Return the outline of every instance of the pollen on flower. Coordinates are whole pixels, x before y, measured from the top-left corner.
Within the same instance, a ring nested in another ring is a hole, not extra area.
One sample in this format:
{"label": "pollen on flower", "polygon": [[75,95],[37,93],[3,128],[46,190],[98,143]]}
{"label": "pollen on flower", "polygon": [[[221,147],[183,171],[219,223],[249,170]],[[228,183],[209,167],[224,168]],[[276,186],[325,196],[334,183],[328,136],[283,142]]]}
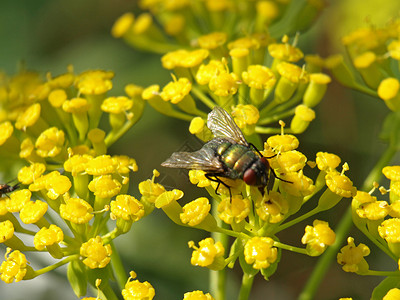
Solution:
{"label": "pollen on flower", "polygon": [[20,151],[19,156],[22,158],[29,160],[30,157],[35,155],[34,148],[35,150],[35,147],[31,139],[30,138],[26,138],[22,140],[20,147]]}
{"label": "pollen on flower", "polygon": [[327,246],[331,245],[335,242],[336,236],[333,230],[329,226],[328,222],[318,220],[314,220],[313,226],[307,225],[305,229],[305,233],[300,241],[304,244],[307,244],[307,248],[308,252],[311,256],[317,256],[323,253]]}
{"label": "pollen on flower", "polygon": [[234,117],[235,123],[240,127],[238,128],[243,128],[247,125],[252,125],[256,124],[259,119],[259,113],[258,109],[254,106],[252,105],[248,105],[238,104],[238,105],[234,107],[232,111],[232,116]]}
{"label": "pollen on flower", "polygon": [[62,106],[63,110],[66,112],[75,114],[84,113],[88,111],[90,107],[90,105],[87,99],[83,98],[73,98],[73,99],[65,101]]}
{"label": "pollen on flower", "polygon": [[133,101],[127,97],[123,96],[114,97],[116,96],[112,97],[109,97],[105,99],[101,105],[101,108],[104,112],[116,114],[122,113],[132,108],[133,104]]}
{"label": "pollen on flower", "polygon": [[95,177],[89,184],[88,186],[89,190],[93,192],[95,195],[101,198],[110,198],[117,195],[120,192],[121,188],[121,183],[117,180],[112,178],[112,175],[104,175],[96,177]]}
{"label": "pollen on flower", "polygon": [[197,40],[198,43],[201,48],[212,50],[210,49],[215,49],[221,46],[226,43],[227,38],[227,34],[224,32],[213,32],[199,37]]}
{"label": "pollen on flower", "polygon": [[110,205],[112,214],[117,218],[121,218],[126,221],[131,221],[135,222],[142,218],[144,214],[144,208],[143,204],[138,201],[137,199],[132,196],[128,195],[118,195],[115,200],[111,201]]}
{"label": "pollen on flower", "polygon": [[189,51],[181,49],[182,50],[173,51],[168,53],[164,55],[161,59],[162,64],[165,69],[173,69],[177,67],[192,68],[200,65],[209,55],[209,51],[205,49],[200,49]]}
{"label": "pollen on flower", "polygon": [[386,217],[389,213],[390,209],[389,204],[385,201],[375,201],[371,202],[365,203],[359,206],[356,210],[357,215],[361,218],[366,218],[370,220],[380,220]]}
{"label": "pollen on flower", "polygon": [[387,166],[382,169],[382,173],[390,180],[395,181],[400,181],[400,166]]}
{"label": "pollen on flower", "polygon": [[30,224],[38,222],[44,215],[47,212],[48,204],[42,201],[38,200],[34,201],[36,202],[30,201],[26,202],[25,205],[21,208],[20,213],[20,218],[22,222],[26,224]]}
{"label": "pollen on flower", "polygon": [[242,73],[242,78],[245,83],[250,87],[258,89],[268,89],[272,88],[275,84],[276,83],[276,79],[274,74],[271,69],[265,66],[261,65],[250,65],[246,71]]}
{"label": "pollen on flower", "polygon": [[298,48],[286,43],[284,44],[279,43],[275,43],[268,46],[268,50],[271,56],[280,60],[292,62],[296,62],[303,58],[304,56],[303,52]]}
{"label": "pollen on flower", "polygon": [[289,204],[287,200],[278,192],[274,191],[269,191],[269,193],[264,194],[260,201],[258,201],[255,203],[257,215],[264,221],[271,223],[277,223],[281,221],[289,211]]}
{"label": "pollen on flower", "polygon": [[318,169],[322,171],[331,171],[337,168],[339,165],[341,161],[340,157],[334,154],[329,153],[325,152],[318,152],[316,155],[316,161]]}
{"label": "pollen on flower", "polygon": [[66,201],[66,204],[60,204],[60,214],[62,218],[76,224],[83,224],[89,222],[93,217],[93,209],[89,203],[82,199],[76,198],[71,198]]}
{"label": "pollen on flower", "polygon": [[164,187],[160,184],[159,183],[155,183],[154,180],[155,179],[153,176],[152,180],[149,179],[145,181],[139,183],[139,191],[143,197],[142,198],[146,199],[149,203],[154,203],[155,201],[158,197],[160,195],[166,191]]}
{"label": "pollen on flower", "polygon": [[101,155],[89,160],[86,167],[86,171],[89,175],[93,175],[97,176],[109,174],[114,173],[117,167],[117,163],[112,158],[110,155]]}
{"label": "pollen on flower", "polygon": [[104,71],[99,70],[95,70],[91,71],[84,72],[78,76],[76,81],[76,85],[80,93],[87,95],[101,95],[112,89],[112,83],[110,79],[112,79],[115,73]]}
{"label": "pollen on flower", "polygon": [[214,300],[214,299],[209,293],[205,294],[204,293],[203,291],[197,290],[196,291],[188,292],[185,293],[184,296],[183,300]]}
{"label": "pollen on flower", "polygon": [[381,224],[378,228],[379,235],[389,243],[399,243],[400,241],[400,219],[398,218],[392,218],[384,221]]}
{"label": "pollen on flower", "polygon": [[34,241],[34,245],[37,250],[43,250],[46,246],[50,246],[54,244],[57,244],[63,241],[64,237],[63,231],[57,226],[53,224],[51,224],[49,228],[44,227],[39,230],[40,231],[35,234]]}
{"label": "pollen on flower", "polygon": [[248,198],[244,198],[239,195],[233,195],[232,198],[226,197],[220,202],[218,206],[219,218],[223,220],[226,224],[238,223],[246,218],[250,212],[250,201]]}
{"label": "pollen on flower", "polygon": [[234,73],[221,73],[215,76],[214,76],[210,79],[209,86],[210,90],[216,95],[225,97],[231,95],[236,94],[237,91],[239,86],[239,80],[238,76]]}
{"label": "pollen on flower", "polygon": [[313,185],[313,181],[309,178],[303,174],[302,170],[298,171],[300,172],[291,172],[284,175],[284,179],[288,181],[289,182],[281,182],[281,188],[288,193],[294,196],[301,197],[303,197],[307,195],[312,194],[315,189],[315,185]]}
{"label": "pollen on flower", "polygon": [[187,79],[187,78],[183,77],[169,83],[165,86],[160,94],[161,98],[165,101],[170,101],[171,103],[176,104],[183,100],[183,98],[187,95],[188,95],[191,90],[192,86],[191,82]]}
{"label": "pollen on flower", "polygon": [[299,142],[297,138],[293,135],[285,134],[280,134],[282,135],[278,135],[270,136],[267,140],[266,144],[273,149],[273,151],[281,152],[290,151],[295,149],[299,146]]}
{"label": "pollen on flower", "polygon": [[154,84],[144,89],[141,95],[144,100],[150,100],[155,97],[159,95],[160,86],[156,84]]}
{"label": "pollen on flower", "polygon": [[43,174],[46,170],[46,165],[41,163],[33,163],[29,166],[26,166],[21,168],[18,173],[18,181],[25,185],[31,184],[33,182]]}
{"label": "pollen on flower", "polygon": [[87,167],[88,162],[94,158],[90,155],[85,154],[81,155],[78,154],[71,156],[64,162],[64,167],[65,171],[70,172],[73,176],[77,176],[77,175],[85,172]]}
{"label": "pollen on flower", "polygon": [[268,237],[253,237],[246,242],[244,249],[244,253],[245,259],[247,263],[252,265],[254,269],[263,269],[267,268],[276,261],[278,252],[276,247],[273,247],[274,243],[274,240]]}
{"label": "pollen on flower", "polygon": [[305,70],[294,64],[289,63],[285,62],[282,62],[277,65],[277,70],[280,75],[285,78],[294,83],[298,83],[303,82],[301,83],[306,83],[309,81],[309,77],[306,72]]}
{"label": "pollen on flower", "polygon": [[22,130],[26,130],[26,128],[32,126],[36,123],[40,116],[41,110],[41,106],[39,103],[35,103],[30,106],[22,113],[19,115],[14,126],[18,129]]}
{"label": "pollen on flower", "polygon": [[199,241],[199,247],[195,246],[193,241],[189,242],[189,247],[195,249],[192,254],[191,260],[191,264],[195,266],[207,267],[213,264],[217,259],[222,259],[224,254],[225,250],[221,242],[215,243],[214,238],[207,238]]}
{"label": "pollen on flower", "polygon": [[370,254],[370,250],[367,245],[360,243],[357,247],[354,242],[354,238],[350,237],[347,239],[348,245],[344,246],[337,255],[337,262],[342,265],[343,265],[342,269],[346,272],[363,272],[367,271],[369,267],[367,262],[365,261],[364,256],[368,256]]}
{"label": "pollen on flower", "polygon": [[331,191],[336,194],[346,198],[354,197],[355,196],[357,191],[356,187],[354,187],[352,181],[346,176],[336,171],[332,171],[328,173],[327,174],[325,178],[326,182],[326,184]]}
{"label": "pollen on flower", "polygon": [[126,282],[125,287],[122,291],[122,295],[124,299],[125,300],[131,300],[135,299],[140,300],[151,300],[153,299],[155,295],[155,291],[151,284],[149,282],[145,281],[146,282],[141,282],[138,280],[133,280],[129,279],[127,283]]}
{"label": "pollen on flower", "polygon": [[35,145],[37,154],[42,157],[54,157],[60,153],[62,148],[64,144],[65,138],[64,132],[55,127],[52,127],[42,132],[36,141]]}
{"label": "pollen on flower", "polygon": [[190,170],[188,173],[190,182],[193,184],[197,185],[199,187],[206,187],[210,185],[212,185],[211,184],[210,180],[205,177],[206,172],[201,170]]}
{"label": "pollen on flower", "polygon": [[183,211],[180,215],[180,219],[182,223],[187,224],[190,226],[195,226],[201,223],[205,218],[208,214],[211,208],[209,201],[206,197],[201,197],[197,199],[188,203],[183,207]]}
{"label": "pollen on flower", "polygon": [[55,175],[53,176],[49,176],[48,179],[45,184],[45,188],[46,188],[48,192],[47,195],[49,198],[54,200],[58,198],[59,196],[64,194],[69,191],[72,185],[70,179],[66,176],[60,174],[56,171],[57,172],[51,172]]}
{"label": "pollen on flower", "polygon": [[27,189],[21,189],[11,193],[10,197],[6,199],[6,206],[8,211],[11,212],[18,212],[25,206],[27,202],[29,202],[32,195],[31,191]]}
{"label": "pollen on flower", "polygon": [[80,248],[80,255],[84,256],[83,263],[91,269],[100,268],[104,268],[111,260],[111,256],[112,252],[111,245],[103,245],[103,241],[101,237],[97,236],[96,238],[92,238],[88,241],[82,244]]}
{"label": "pollen on flower", "polygon": [[0,137],[0,146],[2,145],[12,136],[14,129],[13,125],[8,121],[6,121],[0,124],[0,132],[2,133]]}
{"label": "pollen on flower", "polygon": [[120,155],[118,156],[114,156],[112,157],[115,162],[116,160],[117,165],[117,169],[116,169],[119,174],[126,174],[130,172],[131,171],[135,172],[138,171],[138,167],[135,159],[125,155]]}
{"label": "pollen on flower", "polygon": [[206,64],[202,64],[200,65],[195,77],[198,84],[203,85],[209,84],[211,78],[227,71],[224,63],[222,61],[218,60],[211,60]]}
{"label": "pollen on flower", "polygon": [[11,238],[14,234],[14,227],[11,221],[10,220],[6,220],[2,222],[0,222],[0,243],[3,243]]}
{"label": "pollen on flower", "polygon": [[296,150],[293,150],[289,151],[283,152],[278,155],[274,156],[269,162],[270,162],[270,166],[275,170],[280,173],[283,173],[296,172],[302,169],[303,169],[306,164],[307,160],[306,156],[300,152]]}
{"label": "pollen on flower", "polygon": [[12,283],[15,279],[15,282],[19,282],[23,279],[27,272],[27,261],[25,255],[18,250],[13,251],[8,247],[5,256],[6,261],[3,261],[0,267],[0,279],[6,283]]}

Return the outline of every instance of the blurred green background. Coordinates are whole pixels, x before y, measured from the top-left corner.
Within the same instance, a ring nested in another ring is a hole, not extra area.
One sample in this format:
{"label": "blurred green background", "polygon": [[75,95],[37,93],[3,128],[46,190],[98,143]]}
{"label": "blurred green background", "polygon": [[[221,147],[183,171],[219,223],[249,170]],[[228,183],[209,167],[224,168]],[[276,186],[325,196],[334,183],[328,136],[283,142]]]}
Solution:
{"label": "blurred green background", "polygon": [[[160,56],[134,50],[122,42],[111,37],[110,30],[114,20],[127,11],[137,11],[136,1],[116,0],[85,0],[36,0],[0,0],[0,69],[9,74],[15,74],[21,64],[45,74],[49,71],[54,75],[64,73],[68,64],[72,64],[77,73],[89,69],[104,69],[115,71],[113,95],[122,95],[125,84],[132,83],[145,86],[155,83],[163,85],[171,79],[169,73],[161,68]],[[381,154],[383,147],[378,141],[380,125],[387,112],[384,106],[376,100],[343,88],[336,83],[332,83],[323,102],[316,108],[317,118],[311,125],[308,131],[300,136],[300,150],[312,161],[318,151],[334,152],[350,164],[350,170],[347,174],[359,188],[366,175]],[[191,250],[186,246],[189,240],[199,241],[206,234],[176,226],[161,212],[157,211],[133,225],[130,233],[116,239],[117,247],[122,254],[126,271],[135,270],[140,281],[149,281],[156,290],[156,299],[182,299],[184,292],[200,289],[207,291],[207,270],[190,266]],[[198,142],[189,135],[187,124],[161,115],[148,106],[145,110],[143,118],[119,141],[110,150],[112,154],[126,154],[136,159],[140,170],[131,177],[131,193],[138,196],[137,183],[151,177],[154,167],[162,172],[161,182],[183,189],[187,195],[184,201],[189,201],[200,195],[203,191],[194,188],[185,180],[175,180],[176,173],[160,168],[160,163],[183,145],[188,144],[198,147]],[[332,1],[312,30],[300,36],[300,48],[307,54],[318,53],[324,56],[340,51],[339,36],[367,23],[382,24],[392,15],[397,16],[400,6],[398,1],[349,1]],[[259,276],[255,282],[252,299],[296,299],[317,260],[284,251],[276,274],[267,283]],[[0,283],[0,299],[76,299],[67,281],[64,268],[32,280],[10,284]],[[341,297],[352,297],[356,299],[368,299],[373,289],[382,278],[361,276],[346,273],[334,262],[320,288],[316,299],[337,299]],[[279,235],[282,241],[298,246],[306,224],[312,224],[311,219]],[[333,229],[350,202],[345,199],[331,211],[317,218],[329,221]],[[372,269],[389,270],[397,268],[392,261],[380,255],[371,254],[367,259]],[[229,274],[231,295],[236,295],[240,284],[241,276],[240,270],[235,270]],[[28,253],[28,258],[36,270],[50,263],[46,255],[32,255]],[[354,229],[350,234],[356,237],[356,242],[370,243]],[[377,248],[371,247],[372,253],[378,253]]]}

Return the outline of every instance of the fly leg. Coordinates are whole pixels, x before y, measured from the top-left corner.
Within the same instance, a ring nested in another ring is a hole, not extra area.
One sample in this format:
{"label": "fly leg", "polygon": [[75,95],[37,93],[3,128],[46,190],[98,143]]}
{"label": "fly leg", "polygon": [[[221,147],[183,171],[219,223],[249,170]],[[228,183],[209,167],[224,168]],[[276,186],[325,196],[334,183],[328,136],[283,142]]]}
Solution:
{"label": "fly leg", "polygon": [[221,183],[223,185],[229,190],[230,198],[231,199],[232,199],[232,195],[230,186],[229,186],[219,178],[217,176],[220,174],[215,174],[207,173],[206,172],[205,177],[211,181],[215,182],[219,183],[218,184],[215,191],[217,195],[220,195],[219,191],[218,193],[218,189]]}

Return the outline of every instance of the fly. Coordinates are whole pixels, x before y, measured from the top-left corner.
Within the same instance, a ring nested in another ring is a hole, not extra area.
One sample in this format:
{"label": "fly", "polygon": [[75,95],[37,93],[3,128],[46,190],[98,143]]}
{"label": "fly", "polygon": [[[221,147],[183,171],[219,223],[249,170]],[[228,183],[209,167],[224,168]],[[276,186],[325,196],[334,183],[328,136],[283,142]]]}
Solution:
{"label": "fly", "polygon": [[216,191],[217,193],[219,185],[222,184],[228,188],[231,194],[230,187],[219,178],[242,179],[247,185],[256,186],[263,190],[268,183],[270,166],[267,160],[254,145],[247,142],[242,132],[232,118],[229,113],[220,107],[217,106],[208,114],[207,127],[213,132],[214,138],[205,144],[200,150],[193,152],[175,152],[164,162],[161,165],[165,167],[174,168],[180,168],[192,170],[202,170],[206,172],[205,177],[218,183]]}
{"label": "fly", "polygon": [[2,197],[4,195],[8,196],[7,194],[12,192],[19,188],[19,184],[21,183],[14,184],[16,185],[10,186],[10,185],[6,183],[7,184],[0,184],[0,197]]}

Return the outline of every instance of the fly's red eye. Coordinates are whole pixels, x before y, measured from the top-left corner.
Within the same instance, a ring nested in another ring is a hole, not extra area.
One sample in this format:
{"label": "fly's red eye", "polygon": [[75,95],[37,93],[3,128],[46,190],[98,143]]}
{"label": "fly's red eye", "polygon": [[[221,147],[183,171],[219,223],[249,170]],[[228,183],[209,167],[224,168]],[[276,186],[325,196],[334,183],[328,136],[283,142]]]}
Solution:
{"label": "fly's red eye", "polygon": [[256,172],[255,171],[251,169],[247,169],[244,173],[243,176],[243,180],[246,184],[251,185],[255,185],[257,180]]}
{"label": "fly's red eye", "polygon": [[268,160],[264,157],[261,157],[260,159],[263,164],[267,167],[267,170],[269,168],[269,164]]}

